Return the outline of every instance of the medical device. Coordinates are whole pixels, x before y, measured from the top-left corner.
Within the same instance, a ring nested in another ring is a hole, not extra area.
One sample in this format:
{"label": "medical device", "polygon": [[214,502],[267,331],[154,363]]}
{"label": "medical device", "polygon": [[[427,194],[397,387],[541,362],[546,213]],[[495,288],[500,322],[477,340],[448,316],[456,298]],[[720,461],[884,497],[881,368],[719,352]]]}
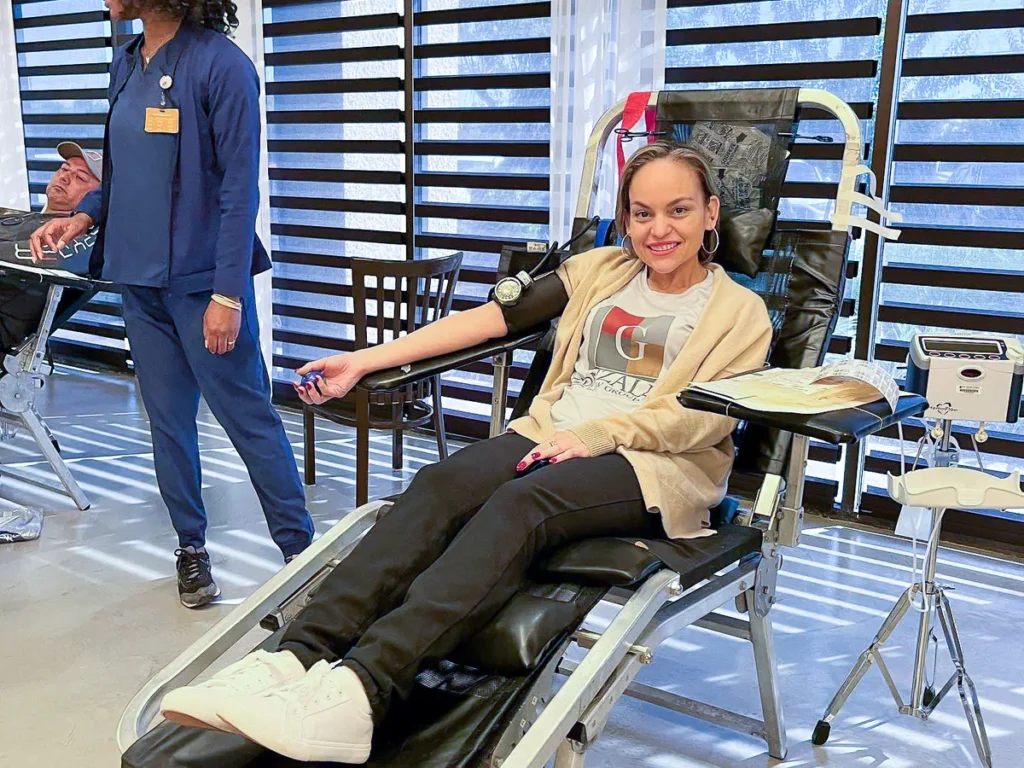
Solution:
{"label": "medical device", "polygon": [[926,397],[930,405],[924,416],[931,418],[986,422],[995,421],[1014,423],[1018,420],[1019,406],[1024,378],[1024,350],[1017,339],[997,336],[949,336],[917,335],[911,343],[907,366],[906,390]]}
{"label": "medical device", "polygon": [[[1018,421],[1024,372],[1024,352],[1016,338],[993,336],[945,336],[918,334],[910,344],[905,390],[925,396],[929,405],[924,415],[939,421],[925,431],[918,443],[917,458],[910,470],[906,469],[901,436],[901,474],[888,476],[888,492],[895,501],[903,505],[897,533],[905,523],[914,533],[914,580],[894,606],[868,648],[861,655],[813,731],[812,742],[820,746],[828,739],[831,722],[873,662],[878,664],[901,714],[927,719],[950,690],[956,684],[980,760],[988,768],[992,766],[991,750],[975,686],[966,670],[966,661],[946,591],[935,581],[938,549],[943,515],[948,508],[1001,510],[1024,507],[1019,470],[1004,478],[985,472],[978,445],[987,439],[984,421]],[[904,704],[881,654],[881,648],[911,607],[920,615],[910,701]],[[926,675],[926,658],[930,642],[937,653],[938,640],[934,630],[933,614],[937,615],[955,671],[937,693]],[[979,468],[959,466],[959,447],[952,434],[953,419],[982,422],[972,438]],[[923,565],[918,578],[916,540],[922,526],[927,542]],[[917,462],[923,457],[928,466],[918,469]]]}

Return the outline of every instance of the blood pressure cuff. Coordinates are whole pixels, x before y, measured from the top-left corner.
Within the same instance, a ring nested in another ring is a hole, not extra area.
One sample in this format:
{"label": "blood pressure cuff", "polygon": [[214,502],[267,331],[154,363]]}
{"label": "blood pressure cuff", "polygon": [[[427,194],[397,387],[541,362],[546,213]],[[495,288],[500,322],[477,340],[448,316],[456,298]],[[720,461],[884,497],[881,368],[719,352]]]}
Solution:
{"label": "blood pressure cuff", "polygon": [[531,286],[524,291],[519,302],[513,306],[506,306],[499,304],[509,333],[530,329],[559,317],[568,303],[568,294],[562,281],[553,271],[534,280]]}

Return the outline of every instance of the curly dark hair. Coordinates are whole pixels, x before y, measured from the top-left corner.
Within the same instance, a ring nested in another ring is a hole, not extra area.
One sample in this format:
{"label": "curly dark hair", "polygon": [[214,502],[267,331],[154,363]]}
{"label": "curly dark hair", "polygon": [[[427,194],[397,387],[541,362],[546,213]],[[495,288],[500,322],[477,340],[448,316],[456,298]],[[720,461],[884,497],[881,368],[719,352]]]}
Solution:
{"label": "curly dark hair", "polygon": [[139,13],[145,11],[162,13],[175,18],[225,34],[238,27],[237,4],[231,0],[121,0],[128,17],[138,17]]}

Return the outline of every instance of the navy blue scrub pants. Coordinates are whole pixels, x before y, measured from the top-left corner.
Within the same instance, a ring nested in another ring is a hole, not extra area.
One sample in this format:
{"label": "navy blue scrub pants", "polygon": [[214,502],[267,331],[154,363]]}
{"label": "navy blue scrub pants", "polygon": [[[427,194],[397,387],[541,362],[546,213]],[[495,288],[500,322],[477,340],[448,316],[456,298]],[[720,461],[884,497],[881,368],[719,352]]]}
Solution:
{"label": "navy blue scrub pants", "polygon": [[155,288],[124,286],[122,293],[124,321],[145,407],[150,420],[157,482],[182,546],[204,546],[207,520],[201,493],[201,472],[197,425],[198,408],[201,394],[246,465],[268,523],[272,537],[286,557],[301,552],[312,541],[313,525],[305,506],[304,493],[293,454],[280,418],[271,404],[270,382],[260,348],[257,317],[252,291],[243,300],[242,321],[235,348],[222,356],[206,351],[203,332],[203,318],[210,301],[211,291],[188,294]]}

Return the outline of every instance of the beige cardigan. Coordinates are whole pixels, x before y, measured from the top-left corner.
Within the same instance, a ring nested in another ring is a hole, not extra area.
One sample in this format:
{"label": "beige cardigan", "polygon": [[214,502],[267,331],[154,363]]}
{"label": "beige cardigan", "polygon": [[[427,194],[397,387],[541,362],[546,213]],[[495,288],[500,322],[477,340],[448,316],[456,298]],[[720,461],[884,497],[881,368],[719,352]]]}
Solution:
{"label": "beige cardigan", "polygon": [[[737,284],[717,265],[709,265],[715,277],[709,301],[690,338],[672,365],[656,382],[646,401],[634,411],[592,420],[572,430],[596,456],[617,451],[634,467],[648,509],[662,514],[665,530],[672,538],[688,538],[710,534],[709,509],[720,502],[725,494],[734,454],[731,434],[737,422],[731,418],[683,408],[675,396],[690,382],[718,379],[761,367],[765,363],[773,330],[763,300],[751,291]],[[509,429],[540,444],[554,435],[550,411],[569,381],[580,351],[585,321],[593,307],[628,284],[641,270],[644,264],[616,247],[603,247],[572,257],[556,271],[570,295],[557,330],[551,366],[527,416],[511,422]]]}

